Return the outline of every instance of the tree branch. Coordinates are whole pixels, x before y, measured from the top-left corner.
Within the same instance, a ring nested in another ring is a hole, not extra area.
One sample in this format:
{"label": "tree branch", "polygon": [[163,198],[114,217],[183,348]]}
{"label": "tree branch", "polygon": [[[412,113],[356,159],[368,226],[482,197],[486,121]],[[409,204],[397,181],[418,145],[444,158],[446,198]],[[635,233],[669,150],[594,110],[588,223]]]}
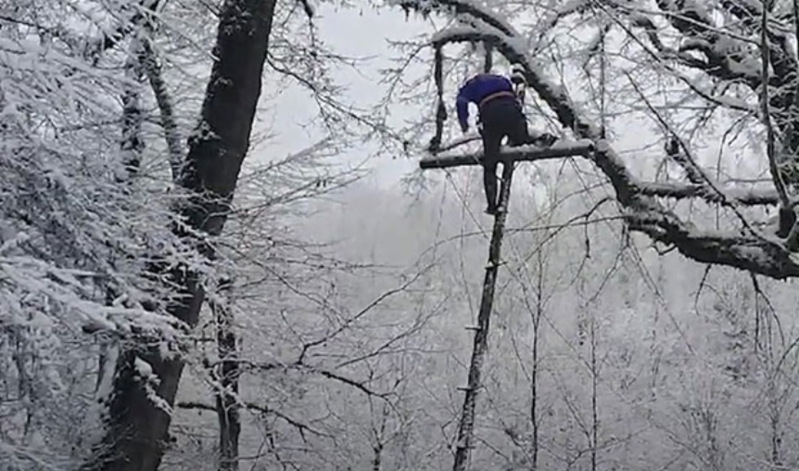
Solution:
{"label": "tree branch", "polygon": [[[480,28],[463,29],[437,34],[432,41],[434,45],[459,42],[491,41],[499,52],[510,62],[521,64],[524,69],[528,84],[550,108],[562,125],[572,129],[577,138],[593,140],[597,148],[590,158],[609,180],[615,191],[617,199],[625,210],[625,219],[631,229],[648,234],[653,240],[675,246],[681,253],[697,261],[730,266],[763,274],[778,279],[799,276],[799,261],[795,260],[785,245],[778,238],[747,236],[736,233],[709,233],[699,230],[690,223],[682,221],[679,217],[642,191],[622,160],[609,143],[601,138],[600,129],[580,115],[565,90],[552,84],[533,66],[532,62],[520,45],[524,44],[517,33],[508,27],[493,29],[485,26]],[[401,5],[421,11],[438,10],[446,14],[461,0],[404,0]],[[691,21],[679,21],[675,26],[692,32],[693,25]],[[718,57],[710,61],[717,60],[719,66],[724,66],[722,58]],[[713,73],[726,73],[722,67]],[[664,1],[659,1],[659,5],[665,5]]]}
{"label": "tree branch", "polygon": [[[558,142],[551,147],[541,148],[534,146],[522,146],[503,149],[501,155],[506,159],[516,161],[533,161],[554,159],[578,155],[589,155],[593,150],[594,146],[591,141],[577,141],[575,142]],[[477,165],[481,164],[483,157],[482,151],[474,153],[466,154],[447,153],[443,152],[426,157],[420,160],[419,164],[421,169],[446,168],[468,165]]]}
{"label": "tree branch", "polygon": [[185,154],[185,150],[182,145],[183,139],[180,134],[172,100],[164,78],[161,66],[156,53],[152,46],[150,38],[143,34],[142,43],[144,58],[144,70],[154,94],[159,110],[161,123],[169,154],[169,162],[174,182],[179,177],[181,167]]}
{"label": "tree branch", "polygon": [[775,151],[775,133],[771,122],[769,100],[769,93],[768,86],[770,54],[768,43],[767,25],[768,19],[768,12],[766,8],[763,8],[761,28],[761,41],[762,67],[761,71],[762,75],[762,96],[761,100],[762,110],[762,119],[766,129],[767,139],[767,152],[769,167],[782,207],[789,207],[789,200],[785,184],[777,165]]}
{"label": "tree branch", "polygon": [[[271,415],[279,418],[303,432],[308,431],[315,435],[330,438],[334,437],[327,433],[319,431],[280,412],[265,406],[260,405],[252,402],[244,402],[240,404],[249,410],[255,411],[265,415]],[[196,401],[182,401],[177,404],[178,408],[189,410],[205,410],[216,413],[216,407],[212,405]]]}
{"label": "tree branch", "polygon": [[257,363],[245,360],[241,360],[239,363],[246,366],[247,369],[252,369],[266,371],[281,369],[289,370],[290,369],[306,371],[354,387],[369,396],[380,398],[386,398],[391,393],[374,391],[363,383],[353,379],[325,369],[303,363],[299,360],[291,363]]}

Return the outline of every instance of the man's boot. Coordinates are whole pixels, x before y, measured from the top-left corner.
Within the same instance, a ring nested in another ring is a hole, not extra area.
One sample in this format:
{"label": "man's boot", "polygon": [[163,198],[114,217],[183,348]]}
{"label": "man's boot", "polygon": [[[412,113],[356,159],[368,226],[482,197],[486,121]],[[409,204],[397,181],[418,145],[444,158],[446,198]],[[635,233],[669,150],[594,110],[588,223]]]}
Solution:
{"label": "man's boot", "polygon": [[487,203],[486,213],[490,215],[497,215],[497,184],[496,175],[487,170],[484,173],[484,187]]}

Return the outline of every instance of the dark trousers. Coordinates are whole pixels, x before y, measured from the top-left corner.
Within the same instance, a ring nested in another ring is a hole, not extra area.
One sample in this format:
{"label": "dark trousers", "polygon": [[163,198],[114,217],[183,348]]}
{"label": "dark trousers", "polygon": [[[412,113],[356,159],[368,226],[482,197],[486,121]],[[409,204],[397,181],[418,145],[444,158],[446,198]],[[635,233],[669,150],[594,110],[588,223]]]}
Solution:
{"label": "dark trousers", "polygon": [[[496,212],[498,206],[497,195],[497,178],[496,173],[498,164],[501,160],[500,155],[500,150],[502,139],[507,136],[509,145],[516,146],[531,143],[532,139],[528,133],[527,122],[520,105],[516,99],[511,97],[500,97],[489,101],[480,108],[480,119],[482,126],[482,137],[484,152],[482,164],[484,168],[484,188],[488,206],[488,213]],[[503,162],[503,165],[510,165],[512,162]]]}

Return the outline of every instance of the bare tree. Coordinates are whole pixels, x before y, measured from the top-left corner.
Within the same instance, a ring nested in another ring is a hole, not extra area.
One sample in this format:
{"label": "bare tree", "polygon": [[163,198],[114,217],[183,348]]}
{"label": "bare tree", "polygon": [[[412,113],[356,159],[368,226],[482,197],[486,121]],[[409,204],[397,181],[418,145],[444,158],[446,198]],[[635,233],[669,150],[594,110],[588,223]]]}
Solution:
{"label": "bare tree", "polygon": [[[578,108],[565,89],[554,84],[532,60],[521,34],[496,14],[472,4],[453,0],[442,0],[434,2],[400,1],[400,6],[428,14],[434,11],[457,18],[461,26],[437,34],[436,43],[489,41],[507,61],[521,64],[525,69],[528,83],[562,126],[570,130],[575,137],[595,141],[596,149],[588,158],[609,180],[630,229],[647,234],[655,241],[676,248],[686,256],[701,262],[737,267],[779,279],[797,276],[799,268],[791,255],[794,247],[792,209],[780,202],[779,180],[789,180],[784,167],[774,176],[774,189],[746,189],[720,183],[701,167],[687,142],[674,133],[672,144],[680,151],[677,161],[689,177],[689,183],[668,183],[644,181],[634,176],[609,140],[604,139],[599,125]],[[704,73],[707,79],[729,84],[723,91],[743,85],[758,99],[766,98],[775,127],[781,134],[782,163],[791,153],[792,131],[793,95],[790,91],[794,78],[791,55],[787,50],[789,28],[769,29],[769,48],[775,73],[768,81],[781,92],[768,95],[761,94],[762,70],[735,66],[743,61],[761,63],[756,50],[747,50],[745,46],[752,43],[740,38],[757,32],[759,14],[730,2],[721,2],[702,9],[686,4],[682,7],[673,2],[657,2],[669,26],[684,36],[682,50],[670,48],[661,41],[653,19],[646,16],[644,7],[622,7],[614,2],[588,2],[575,9],[565,9],[551,18],[551,27],[590,8],[597,8],[615,20],[614,26],[634,38],[633,28],[643,27],[654,46],[641,45],[638,39],[630,39],[658,60],[662,70],[672,70],[666,60]],[[741,228],[709,233],[699,229],[658,200],[664,197],[679,199],[694,199],[717,205],[729,213],[731,219],[739,222]],[[772,234],[755,227],[742,213],[744,206],[783,205],[780,227]],[[720,96],[710,96],[690,80],[678,74],[700,98],[718,106],[751,112],[750,108],[737,101]],[[733,25],[716,25],[710,12],[716,8],[733,15],[742,31],[732,30]],[[536,159],[536,155],[519,152],[507,154],[512,158]],[[721,48],[736,45],[736,55],[725,55]],[[694,51],[704,55],[703,59],[695,58]],[[660,125],[669,128],[667,121],[659,121]],[[633,81],[633,90],[642,90]]]}
{"label": "bare tree", "polygon": [[[242,162],[247,152],[254,113],[261,89],[261,76],[265,60],[275,1],[229,0],[221,9],[213,70],[208,85],[199,123],[190,141],[188,154],[177,183],[188,192],[186,201],[177,209],[182,219],[172,228],[186,243],[208,256],[212,255],[209,245],[203,238],[220,234],[226,221]],[[120,353],[109,410],[108,432],[102,441],[99,458],[87,469],[120,470],[156,470],[167,445],[167,429],[184,362],[179,356],[165,357],[157,350],[144,344]],[[170,313],[190,328],[197,324],[204,294],[200,274],[188,266],[171,267],[163,264],[152,267],[155,275],[164,277],[165,282],[175,286],[179,294],[168,307]],[[164,403],[156,402],[141,379],[141,362],[149,365],[157,380],[154,392]]]}
{"label": "bare tree", "polygon": [[[797,149],[795,122],[797,62],[794,48],[796,16],[786,3],[765,2],[761,5],[735,2],[627,2],[601,1],[577,2],[552,8],[552,3],[498,4],[486,9],[474,3],[457,0],[418,1],[400,0],[394,4],[426,15],[437,14],[453,20],[455,24],[435,33],[430,42],[439,58],[442,45],[488,43],[508,62],[522,65],[528,82],[545,111],[574,138],[593,142],[593,152],[578,153],[594,166],[609,184],[627,228],[645,234],[659,246],[673,248],[689,258],[706,264],[728,266],[778,279],[798,277],[795,199],[796,174],[793,170]],[[623,159],[615,139],[627,130],[609,128],[606,122],[605,83],[612,80],[611,90],[627,93],[667,139],[661,161],[676,164],[681,174],[677,181],[651,181],[634,175],[635,164]],[[759,168],[768,168],[769,186],[740,177],[724,178],[720,167],[713,168],[701,158],[696,140],[710,125],[734,121],[754,124],[766,135],[761,146],[766,156]],[[586,83],[601,82],[601,94],[588,95],[589,103],[581,103],[585,95],[550,78],[559,69],[543,67],[540,58],[546,55],[562,69],[574,66],[552,51],[568,46],[556,36],[560,26],[583,29],[584,36],[598,38],[577,45],[578,57],[592,56],[601,48],[602,60],[597,78],[586,69]],[[435,145],[432,156],[422,159],[422,168],[476,164],[482,155],[454,151],[448,146]],[[590,437],[592,468],[597,466],[598,415],[597,406],[598,369],[594,333],[591,329],[592,418]],[[695,107],[693,113],[664,109],[660,102],[673,96],[649,84],[653,76],[680,84],[680,92],[672,97]],[[707,229],[673,201],[714,207],[722,217],[717,217],[717,228]],[[558,158],[552,152],[533,149],[504,150],[506,159],[530,161]],[[518,31],[504,16],[510,10],[518,17],[528,16],[537,21],[535,31]],[[773,228],[763,221],[764,212],[754,210],[776,205],[779,217]],[[715,417],[710,414],[701,419],[715,439]],[[713,467],[722,466],[716,443],[711,443]],[[435,71],[436,84],[442,83],[439,69]],[[438,129],[434,140],[438,144],[442,132]],[[624,60],[634,63],[637,67],[625,67]]]}

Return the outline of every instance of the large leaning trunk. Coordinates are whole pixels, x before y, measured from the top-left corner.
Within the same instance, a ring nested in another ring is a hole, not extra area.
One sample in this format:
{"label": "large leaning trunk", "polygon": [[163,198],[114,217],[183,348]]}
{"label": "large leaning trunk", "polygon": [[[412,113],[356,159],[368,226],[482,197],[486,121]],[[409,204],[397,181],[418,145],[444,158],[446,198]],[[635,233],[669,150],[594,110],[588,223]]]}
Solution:
{"label": "large leaning trunk", "polygon": [[[253,119],[261,90],[261,79],[276,0],[227,0],[222,8],[214,54],[215,60],[203,103],[201,120],[189,144],[189,151],[178,182],[191,196],[178,210],[184,224],[175,228],[176,233],[189,243],[197,245],[207,254],[208,249],[199,245],[193,234],[218,235],[225,224],[243,159],[248,148]],[[171,417],[168,412],[173,405],[184,364],[180,357],[164,358],[153,343],[137,342],[123,350],[119,356],[114,379],[114,389],[109,403],[107,430],[99,447],[96,460],[86,465],[85,469],[95,471],[156,471],[163,456]],[[168,312],[191,327],[196,326],[204,295],[198,274],[189,267],[180,267],[161,275],[178,291],[177,300],[169,305]]]}

